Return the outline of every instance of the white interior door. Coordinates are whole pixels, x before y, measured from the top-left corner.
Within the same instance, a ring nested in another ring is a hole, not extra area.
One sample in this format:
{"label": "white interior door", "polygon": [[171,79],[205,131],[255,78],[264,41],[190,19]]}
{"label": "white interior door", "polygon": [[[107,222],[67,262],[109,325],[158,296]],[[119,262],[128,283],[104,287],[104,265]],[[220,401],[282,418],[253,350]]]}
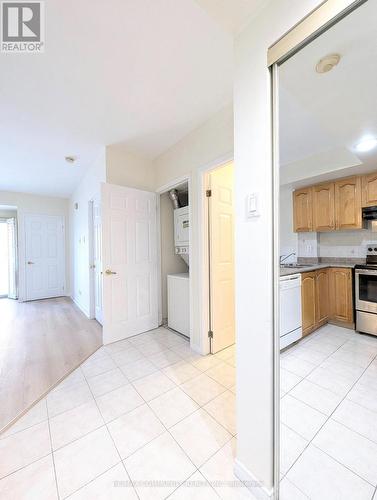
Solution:
{"label": "white interior door", "polygon": [[234,283],[234,193],[233,164],[231,163],[225,166],[210,172],[209,177],[209,185],[211,192],[209,199],[209,224],[210,276],[210,327],[213,333],[211,345],[211,351],[215,353],[235,343]]}
{"label": "white interior door", "polygon": [[26,284],[26,300],[31,300],[61,296],[65,294],[64,284],[65,262],[64,230],[64,217],[60,216],[38,215],[25,215],[24,219],[25,229],[25,250]]}
{"label": "white interior door", "polygon": [[14,299],[18,299],[18,259],[17,236],[17,226],[15,217],[7,219],[8,237],[8,267],[9,283],[8,298]]}
{"label": "white interior door", "polygon": [[93,258],[94,290],[95,319],[101,324],[103,324],[102,288],[103,277],[102,272],[102,232],[101,209],[100,202],[94,199],[93,204]]}
{"label": "white interior door", "polygon": [[103,336],[105,344],[153,329],[158,327],[157,260],[157,233],[156,228],[157,198],[155,193],[103,183],[102,189],[103,283]]}

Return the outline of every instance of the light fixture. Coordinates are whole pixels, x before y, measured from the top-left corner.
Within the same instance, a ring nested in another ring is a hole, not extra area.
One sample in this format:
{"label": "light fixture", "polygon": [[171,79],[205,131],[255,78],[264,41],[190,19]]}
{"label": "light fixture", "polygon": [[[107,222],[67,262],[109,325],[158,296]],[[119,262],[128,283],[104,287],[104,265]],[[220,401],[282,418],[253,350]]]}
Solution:
{"label": "light fixture", "polygon": [[371,150],[377,146],[377,138],[369,137],[363,139],[357,143],[355,147],[356,151],[361,152],[367,152]]}
{"label": "light fixture", "polygon": [[316,72],[321,74],[326,73],[330,71],[336,66],[337,66],[341,58],[340,54],[330,54],[326,56],[319,61],[316,66]]}
{"label": "light fixture", "polygon": [[72,164],[76,161],[76,158],[73,156],[66,156],[65,159],[66,162]]}

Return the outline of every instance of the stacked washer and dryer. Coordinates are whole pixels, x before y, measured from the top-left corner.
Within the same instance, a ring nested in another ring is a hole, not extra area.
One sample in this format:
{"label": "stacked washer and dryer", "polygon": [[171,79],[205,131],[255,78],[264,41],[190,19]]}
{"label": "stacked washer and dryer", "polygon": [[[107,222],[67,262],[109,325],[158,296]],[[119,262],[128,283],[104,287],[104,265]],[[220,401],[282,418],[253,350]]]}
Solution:
{"label": "stacked washer and dryer", "polygon": [[[186,273],[172,274],[167,275],[167,295],[168,317],[168,327],[188,337],[190,336],[190,296],[189,292],[190,286],[190,281],[189,272]],[[189,235],[190,221],[189,206],[178,207],[178,202],[176,202],[174,212],[174,234],[175,254],[181,257],[189,268]],[[170,196],[174,204],[176,194],[171,191]]]}

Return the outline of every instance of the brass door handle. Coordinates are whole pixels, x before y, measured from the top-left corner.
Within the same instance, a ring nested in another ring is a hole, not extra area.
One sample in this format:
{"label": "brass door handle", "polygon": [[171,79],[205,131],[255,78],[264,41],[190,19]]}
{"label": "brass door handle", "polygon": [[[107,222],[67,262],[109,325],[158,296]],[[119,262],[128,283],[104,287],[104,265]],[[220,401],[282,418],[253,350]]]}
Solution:
{"label": "brass door handle", "polygon": [[112,271],[109,269],[108,268],[105,272],[105,274],[110,275],[114,275],[118,273]]}
{"label": "brass door handle", "polygon": [[31,261],[28,261],[27,264],[30,265],[31,265],[35,263]]}

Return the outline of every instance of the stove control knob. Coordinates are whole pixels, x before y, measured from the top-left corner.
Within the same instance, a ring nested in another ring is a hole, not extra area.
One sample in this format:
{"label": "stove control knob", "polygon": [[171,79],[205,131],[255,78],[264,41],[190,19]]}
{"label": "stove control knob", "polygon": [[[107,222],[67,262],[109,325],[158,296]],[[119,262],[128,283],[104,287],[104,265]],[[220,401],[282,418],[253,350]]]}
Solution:
{"label": "stove control knob", "polygon": [[377,252],[377,248],[375,246],[374,251]]}

